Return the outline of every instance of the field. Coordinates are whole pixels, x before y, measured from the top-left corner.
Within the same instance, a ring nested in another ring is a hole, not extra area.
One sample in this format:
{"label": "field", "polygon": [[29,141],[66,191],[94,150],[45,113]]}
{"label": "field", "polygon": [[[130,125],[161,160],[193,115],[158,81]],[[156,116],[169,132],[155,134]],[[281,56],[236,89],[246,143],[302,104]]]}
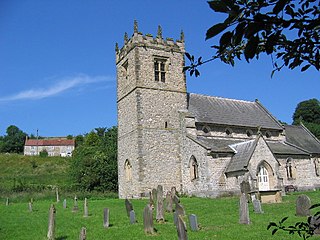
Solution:
{"label": "field", "polygon": [[[292,236],[280,231],[276,235],[272,236],[270,231],[266,230],[267,226],[270,221],[278,221],[288,215],[288,223],[292,223],[305,220],[305,217],[295,217],[295,202],[297,194],[284,197],[283,202],[276,204],[262,204],[265,214],[255,214],[250,205],[250,213],[251,225],[242,225],[238,224],[238,198],[202,199],[204,198],[181,198],[181,203],[185,207],[187,215],[192,214],[196,214],[201,228],[197,233],[190,230],[187,217],[185,219],[188,229],[188,235],[189,239],[299,239],[298,236]],[[145,235],[143,228],[142,211],[148,200],[132,200],[133,206],[137,216],[138,224],[130,225],[125,209],[124,200],[114,199],[96,199],[92,197],[88,200],[89,212],[89,217],[83,217],[83,199],[79,199],[79,212],[72,213],[73,199],[67,199],[68,206],[65,210],[62,205],[62,201],[56,204],[56,239],[78,239],[81,227],[87,227],[87,239],[177,239],[177,234],[173,222],[173,218],[172,214],[166,213],[166,222],[162,224],[155,223],[155,227],[157,231],[155,235]],[[27,202],[15,202],[6,207],[4,198],[1,199],[0,210],[0,239],[10,239],[14,240],[31,239],[46,239],[48,224],[48,210],[51,203],[55,202],[54,196],[52,201],[48,200],[34,200],[33,208],[33,212],[29,212]],[[110,208],[110,228],[106,229],[103,228],[103,208]],[[307,192],[313,203],[320,202],[319,192]],[[317,236],[312,239],[320,239]],[[61,199],[65,198],[61,195]]]}

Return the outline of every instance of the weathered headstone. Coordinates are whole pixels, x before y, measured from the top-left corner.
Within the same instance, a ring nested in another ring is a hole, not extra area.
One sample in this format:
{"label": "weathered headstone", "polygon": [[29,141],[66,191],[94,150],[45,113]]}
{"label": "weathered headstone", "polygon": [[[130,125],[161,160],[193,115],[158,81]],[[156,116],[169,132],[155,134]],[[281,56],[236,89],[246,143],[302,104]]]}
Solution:
{"label": "weathered headstone", "polygon": [[177,228],[178,238],[180,240],[186,240],[188,239],[187,234],[187,230],[186,225],[182,218],[182,216],[178,216],[177,224]]}
{"label": "weathered headstone", "polygon": [[176,195],[177,195],[176,187],[172,187],[171,190],[171,194],[172,198]]}
{"label": "weathered headstone", "polygon": [[247,198],[245,193],[242,193],[240,198],[239,211],[239,223],[242,224],[250,224],[249,211]]}
{"label": "weathered headstone", "polygon": [[130,214],[130,224],[135,224],[136,223],[136,219],[134,210],[131,210],[129,216]]}
{"label": "weathered headstone", "polygon": [[192,231],[198,231],[199,229],[197,218],[198,217],[194,214],[190,214],[192,215],[189,215],[189,221],[190,227]]}
{"label": "weathered headstone", "polygon": [[171,213],[173,210],[173,200],[171,194],[171,193],[169,190],[166,195],[166,212],[167,212]]}
{"label": "weathered headstone", "polygon": [[164,222],[164,213],[163,196],[163,187],[160,185],[158,185],[157,190],[157,203],[156,220],[158,222]]}
{"label": "weathered headstone", "polygon": [[108,208],[104,208],[104,223],[103,224],[104,228],[108,228],[109,226],[109,209]]}
{"label": "weathered headstone", "polygon": [[56,187],[56,201],[57,203],[60,202],[59,194],[58,187]]}
{"label": "weathered headstone", "polygon": [[157,200],[157,190],[156,189],[152,189],[151,195],[152,193],[152,199],[153,205],[155,205]]}
{"label": "weathered headstone", "polygon": [[262,209],[260,200],[255,199],[253,200],[252,201],[255,214],[256,213],[263,213],[263,210]]}
{"label": "weathered headstone", "polygon": [[86,240],[87,239],[86,236],[86,228],[84,227],[82,227],[80,232],[79,239],[80,240]]}
{"label": "weathered headstone", "polygon": [[78,210],[78,200],[76,196],[75,195],[74,201],[74,205],[72,210],[73,212],[77,212]]}
{"label": "weathered headstone", "polygon": [[48,240],[54,240],[55,238],[55,216],[56,210],[53,204],[52,204],[49,210],[49,214],[48,227],[48,231],[47,236]]}
{"label": "weathered headstone", "polygon": [[311,202],[310,198],[306,195],[303,194],[303,195],[298,196],[297,200],[296,201],[296,215],[299,216],[308,216],[312,215],[310,213]]}
{"label": "weathered headstone", "polygon": [[173,201],[175,204],[180,203],[180,200],[178,196],[176,195],[173,196]]}
{"label": "weathered headstone", "polygon": [[88,207],[87,198],[85,198],[84,203],[84,217],[88,217]]}
{"label": "weathered headstone", "polygon": [[9,206],[9,198],[7,198],[6,201],[6,206]]}
{"label": "weathered headstone", "polygon": [[67,201],[68,200],[64,199],[63,204],[63,208],[66,209],[67,207]]}
{"label": "weathered headstone", "polygon": [[128,218],[129,216],[130,218],[130,211],[134,210],[133,209],[132,203],[126,198],[125,201],[125,205]]}
{"label": "weathered headstone", "polygon": [[179,215],[184,216],[185,215],[185,211],[183,207],[180,203],[176,203],[175,205],[176,207],[175,208],[175,212]]}
{"label": "weathered headstone", "polygon": [[28,204],[29,213],[30,212],[34,211],[33,210],[32,203],[31,200]]}
{"label": "weathered headstone", "polygon": [[154,233],[153,216],[153,209],[151,205],[149,203],[144,209],[143,216],[144,230],[146,234],[152,234]]}

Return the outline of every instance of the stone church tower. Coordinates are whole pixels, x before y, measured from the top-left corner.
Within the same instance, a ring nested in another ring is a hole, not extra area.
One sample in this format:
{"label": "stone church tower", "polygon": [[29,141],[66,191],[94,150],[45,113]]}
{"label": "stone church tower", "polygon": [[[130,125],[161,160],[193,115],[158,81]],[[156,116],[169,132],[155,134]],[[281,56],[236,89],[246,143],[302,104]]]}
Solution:
{"label": "stone church tower", "polygon": [[186,78],[182,70],[184,63],[184,37],[182,32],[179,40],[175,41],[171,38],[163,39],[161,26],[158,27],[158,32],[155,38],[149,34],[144,35],[138,31],[138,26],[135,20],[134,27],[134,32],[131,38],[125,33],[124,40],[124,46],[120,49],[116,44],[117,91],[118,125],[118,164],[119,198],[138,198],[144,195],[160,184],[167,190],[174,186],[180,190],[182,180],[181,171],[182,163],[180,149],[181,138],[180,111],[185,111],[187,107]]}

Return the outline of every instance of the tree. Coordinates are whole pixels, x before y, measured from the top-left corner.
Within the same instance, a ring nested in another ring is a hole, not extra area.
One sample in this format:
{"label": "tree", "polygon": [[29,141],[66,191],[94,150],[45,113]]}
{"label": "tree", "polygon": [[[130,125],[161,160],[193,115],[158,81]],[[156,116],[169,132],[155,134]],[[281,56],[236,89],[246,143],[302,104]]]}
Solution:
{"label": "tree", "polygon": [[311,66],[319,71],[320,67],[320,21],[319,0],[302,0],[298,1],[284,0],[220,0],[207,1],[211,9],[215,12],[228,15],[224,21],[216,24],[207,30],[206,39],[210,39],[222,33],[219,41],[219,45],[212,46],[215,50],[213,57],[205,61],[201,58],[196,59],[188,53],[186,55],[190,62],[190,66],[186,66],[184,70],[189,71],[191,75],[199,76],[198,66],[215,59],[219,59],[223,62],[234,66],[236,59],[240,59],[243,55],[248,62],[255,57],[258,58],[261,52],[270,55],[274,68],[272,74],[276,71],[280,71],[284,67],[291,69],[301,67],[301,71],[305,71]]}
{"label": "tree", "polygon": [[7,134],[2,138],[2,144],[0,144],[0,150],[1,152],[16,153],[22,153],[24,149],[24,145],[27,134],[25,133],[17,127],[13,125],[12,125],[8,127],[6,131]]}
{"label": "tree", "polygon": [[99,136],[98,134],[92,131],[84,137],[84,142],[76,148],[76,149],[73,153],[73,160],[71,169],[71,173],[81,190],[92,191],[94,190],[99,191],[117,191],[118,184],[117,173],[117,127],[113,127],[106,130],[104,134]]}
{"label": "tree", "polygon": [[311,99],[309,100],[303,101],[298,104],[293,115],[293,124],[296,125],[303,123],[319,140],[320,138],[320,101],[316,99]]}

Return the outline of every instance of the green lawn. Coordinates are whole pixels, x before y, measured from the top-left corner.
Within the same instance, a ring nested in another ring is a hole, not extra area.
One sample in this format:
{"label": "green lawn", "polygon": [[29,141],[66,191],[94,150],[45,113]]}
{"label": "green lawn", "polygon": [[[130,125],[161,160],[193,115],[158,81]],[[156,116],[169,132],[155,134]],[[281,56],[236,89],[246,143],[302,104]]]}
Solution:
{"label": "green lawn", "polygon": [[[185,208],[187,214],[196,214],[201,228],[199,232],[191,232],[187,218],[185,218],[187,223],[189,239],[284,239],[299,239],[298,236],[292,236],[283,232],[279,232],[272,236],[270,231],[266,230],[267,226],[270,221],[278,221],[284,217],[289,216],[288,223],[293,223],[297,221],[304,221],[305,218],[295,216],[295,201],[298,194],[294,194],[289,196],[284,197],[282,203],[274,204],[262,204],[264,214],[254,214],[250,204],[250,218],[252,223],[249,225],[242,225],[238,224],[238,198],[225,198],[215,199],[193,198],[181,198],[181,203]],[[73,201],[71,198],[67,199],[68,203],[68,208],[63,210],[62,201],[65,196],[61,196],[61,202],[56,205],[56,239],[78,239],[81,227],[87,227],[87,239],[101,240],[108,239],[177,239],[177,235],[176,230],[173,224],[173,218],[172,214],[165,214],[166,222],[162,224],[155,223],[156,234],[152,236],[146,236],[143,229],[142,211],[148,200],[132,200],[133,206],[137,217],[138,223],[134,225],[130,225],[125,209],[124,200],[114,199],[95,199],[91,197],[88,201],[89,209],[89,217],[83,218],[83,199],[79,199],[79,212],[75,213],[72,212],[72,205]],[[0,206],[0,239],[10,239],[14,240],[31,239],[46,239],[48,224],[48,211],[52,201],[46,200],[35,200],[33,206],[33,212],[28,212],[28,202],[15,202],[5,207],[5,199],[2,195]],[[103,228],[103,208],[110,208],[110,228],[106,229]],[[320,203],[320,195],[318,191],[316,192],[307,192],[313,203]],[[313,239],[320,239],[314,236]]]}

